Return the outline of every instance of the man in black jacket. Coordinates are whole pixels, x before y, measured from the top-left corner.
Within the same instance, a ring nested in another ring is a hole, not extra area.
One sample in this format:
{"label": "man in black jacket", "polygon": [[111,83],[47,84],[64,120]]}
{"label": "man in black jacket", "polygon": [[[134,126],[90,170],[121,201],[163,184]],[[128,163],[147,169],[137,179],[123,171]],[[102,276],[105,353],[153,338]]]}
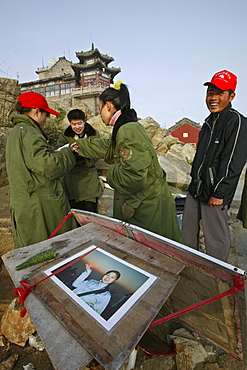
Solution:
{"label": "man in black jacket", "polygon": [[240,175],[247,158],[247,119],[238,112],[232,108],[231,103],[235,96],[235,91],[237,83],[237,77],[229,71],[224,70],[216,73],[213,77],[211,81],[204,84],[207,88],[206,99],[206,104],[211,114],[206,118],[199,135],[199,139],[195,156],[192,167],[191,174],[192,179],[186,200],[183,218],[183,238],[184,244],[197,250],[199,246],[200,219],[201,219],[205,240],[206,253],[216,258],[227,261],[231,242],[228,221],[228,211],[234,195]]}

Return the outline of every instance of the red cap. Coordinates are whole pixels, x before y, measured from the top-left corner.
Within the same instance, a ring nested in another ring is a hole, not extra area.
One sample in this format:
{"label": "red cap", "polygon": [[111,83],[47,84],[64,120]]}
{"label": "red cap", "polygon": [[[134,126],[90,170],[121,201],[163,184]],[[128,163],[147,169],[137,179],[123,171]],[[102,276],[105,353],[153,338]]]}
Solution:
{"label": "red cap", "polygon": [[40,94],[32,91],[21,94],[18,98],[18,101],[21,102],[22,106],[28,108],[37,108],[45,110],[45,111],[55,115],[59,115],[60,113],[55,111],[55,110],[50,109],[47,102],[43,95]]}
{"label": "red cap", "polygon": [[226,70],[224,70],[216,73],[215,73],[210,82],[205,82],[204,85],[205,86],[212,84],[219,88],[221,90],[232,90],[234,93],[236,88],[237,82],[237,76]]}

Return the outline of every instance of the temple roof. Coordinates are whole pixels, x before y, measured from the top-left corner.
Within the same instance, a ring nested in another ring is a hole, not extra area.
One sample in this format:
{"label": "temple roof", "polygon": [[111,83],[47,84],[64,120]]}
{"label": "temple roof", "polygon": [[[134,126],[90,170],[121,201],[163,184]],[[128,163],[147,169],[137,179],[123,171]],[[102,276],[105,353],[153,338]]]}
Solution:
{"label": "temple roof", "polygon": [[80,60],[80,64],[84,64],[86,60],[94,58],[95,59],[100,59],[104,61],[107,66],[110,62],[114,61],[114,58],[109,56],[106,54],[101,54],[97,48],[94,48],[94,44],[92,44],[92,49],[89,51],[85,52],[81,51],[82,52],[76,52],[76,57]]}
{"label": "temple roof", "polygon": [[185,124],[186,124],[200,131],[202,126],[200,124],[193,121],[185,117],[186,118],[184,118],[177,122],[167,130],[168,135],[169,134]]}
{"label": "temple roof", "polygon": [[98,59],[95,59],[93,63],[86,65],[88,64],[79,64],[81,63],[76,64],[72,64],[71,66],[75,73],[75,75],[78,79],[80,75],[80,72],[90,72],[90,71],[94,72],[98,70],[99,70],[108,74],[111,76],[111,83],[113,83],[113,80],[116,75],[121,72],[121,69],[120,68],[108,67],[105,65],[105,63]]}

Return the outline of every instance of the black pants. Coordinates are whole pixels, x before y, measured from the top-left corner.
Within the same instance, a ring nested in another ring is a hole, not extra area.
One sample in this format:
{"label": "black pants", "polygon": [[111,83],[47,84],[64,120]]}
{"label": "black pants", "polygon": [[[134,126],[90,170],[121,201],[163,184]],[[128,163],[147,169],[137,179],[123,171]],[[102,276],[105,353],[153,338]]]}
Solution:
{"label": "black pants", "polygon": [[75,202],[75,200],[69,200],[69,201],[71,208],[73,208],[87,211],[97,213],[97,210],[98,198],[96,198],[96,202],[86,201],[86,200],[78,202]]}

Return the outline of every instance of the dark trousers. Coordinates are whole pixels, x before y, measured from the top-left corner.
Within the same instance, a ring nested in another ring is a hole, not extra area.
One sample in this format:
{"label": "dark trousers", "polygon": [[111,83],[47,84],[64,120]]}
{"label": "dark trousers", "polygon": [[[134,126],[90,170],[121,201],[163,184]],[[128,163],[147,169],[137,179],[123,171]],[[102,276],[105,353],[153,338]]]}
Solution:
{"label": "dark trousers", "polygon": [[78,202],[75,202],[75,200],[69,200],[69,201],[71,208],[83,210],[91,212],[97,213],[97,210],[98,198],[96,198],[96,202],[86,201],[86,200]]}
{"label": "dark trousers", "polygon": [[223,261],[227,261],[231,243],[229,226],[228,225],[228,217],[227,206],[223,206],[209,207],[207,203],[202,202],[193,197],[189,192],[187,195],[183,217],[182,234],[184,244],[190,247],[198,250],[199,244],[200,220],[202,220],[202,228],[204,233],[206,252],[209,255]]}

